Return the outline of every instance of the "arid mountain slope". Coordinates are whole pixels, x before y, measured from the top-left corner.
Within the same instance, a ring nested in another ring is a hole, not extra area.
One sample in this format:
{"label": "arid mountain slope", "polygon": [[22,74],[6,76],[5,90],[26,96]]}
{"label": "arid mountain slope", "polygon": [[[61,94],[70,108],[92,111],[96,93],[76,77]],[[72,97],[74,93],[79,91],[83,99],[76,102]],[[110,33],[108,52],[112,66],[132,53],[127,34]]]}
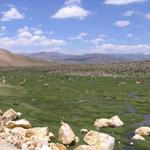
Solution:
{"label": "arid mountain slope", "polygon": [[40,53],[36,53],[28,54],[28,56],[31,56],[33,58],[37,58],[45,60],[52,61],[68,63],[86,64],[94,64],[111,63],[117,63],[130,62],[137,61],[135,62],[141,61],[145,61],[150,60],[150,56],[149,54],[145,55],[147,54],[103,54],[95,53],[80,55],[71,55],[55,52],[38,52]]}
{"label": "arid mountain slope", "polygon": [[0,49],[0,67],[25,67],[40,66],[44,66],[49,64],[49,63],[42,60],[36,59],[31,58],[31,57],[19,55],[20,54],[15,54],[8,51],[4,49]]}

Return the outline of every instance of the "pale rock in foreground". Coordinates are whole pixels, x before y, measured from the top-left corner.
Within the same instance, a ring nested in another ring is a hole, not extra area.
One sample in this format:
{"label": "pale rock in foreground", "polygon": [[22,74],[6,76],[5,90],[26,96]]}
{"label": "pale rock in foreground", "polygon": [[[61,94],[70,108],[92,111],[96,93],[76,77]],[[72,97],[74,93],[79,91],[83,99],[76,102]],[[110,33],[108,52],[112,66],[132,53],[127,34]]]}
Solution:
{"label": "pale rock in foreground", "polygon": [[55,143],[50,143],[50,150],[67,150],[67,149],[63,144]]}
{"label": "pale rock in foreground", "polygon": [[77,135],[75,138],[75,143],[79,143],[80,139]]}
{"label": "pale rock in foreground", "polygon": [[1,123],[0,124],[0,133],[4,132],[4,129]]}
{"label": "pale rock in foreground", "polygon": [[138,134],[142,136],[149,136],[150,134],[150,127],[141,127],[135,130],[135,134]]}
{"label": "pale rock in foreground", "polygon": [[113,150],[114,148],[115,142],[115,138],[106,134],[102,133],[100,133],[96,131],[90,130],[92,131],[90,131],[85,135],[84,140],[88,145],[93,146],[97,148],[97,150]]}
{"label": "pale rock in foreground", "polygon": [[74,142],[75,142],[75,135],[73,131],[70,126],[66,123],[62,123],[61,127],[60,127],[59,131],[58,135],[59,133],[59,138],[62,143],[66,145],[68,145]]}
{"label": "pale rock in foreground", "polygon": [[51,132],[49,132],[48,135],[50,139],[50,140],[54,140],[55,139],[55,135]]}
{"label": "pale rock in foreground", "polygon": [[98,150],[96,147],[88,145],[81,145],[76,148],[73,150]]}
{"label": "pale rock in foreground", "polygon": [[26,133],[26,129],[25,129],[21,127],[16,127],[12,129],[11,132],[13,136],[19,136],[24,137]]}
{"label": "pale rock in foreground", "polygon": [[133,146],[135,144],[132,142],[130,142],[130,145]]}
{"label": "pale rock in foreground", "polygon": [[88,133],[88,130],[86,129],[81,129],[80,132],[83,133]]}
{"label": "pale rock in foreground", "polygon": [[[2,117],[0,113],[0,132],[1,134],[4,130],[3,126],[1,122],[2,121]],[[1,110],[0,109],[0,111],[1,111]]]}
{"label": "pale rock in foreground", "polygon": [[44,128],[39,127],[35,128],[31,128],[32,126],[28,120],[23,119],[15,121],[21,114],[16,112],[12,109],[10,109],[4,113],[2,117],[2,123],[1,125],[3,129],[1,129],[0,137],[2,138],[9,143],[12,144],[18,148],[24,150],[50,150],[49,144],[50,140],[50,137],[48,136],[54,136],[52,133],[49,135],[48,127],[42,127]]}
{"label": "pale rock in foreground", "polygon": [[117,116],[115,116],[109,119],[113,122],[112,123],[115,127],[119,127],[124,125],[124,124],[119,117],[120,116],[115,115]]}
{"label": "pale rock in foreground", "polygon": [[144,137],[138,134],[137,134],[133,136],[132,139],[133,140],[143,140],[144,142],[145,138]]}
{"label": "pale rock in foreground", "polygon": [[21,113],[14,111],[16,110],[10,109],[5,112],[4,113],[2,116],[2,122],[5,126],[8,121],[12,121],[18,118],[19,116],[20,118]]}
{"label": "pale rock in foreground", "polygon": [[[35,145],[36,143],[36,148],[41,148],[46,147],[44,148],[49,147],[49,137],[47,136],[48,137],[44,136],[46,137],[41,137],[33,136],[32,139],[31,137],[29,141],[33,141],[34,143]],[[44,150],[44,149],[43,148],[43,150]]]}
{"label": "pale rock in foreground", "polygon": [[48,136],[49,131],[47,127],[34,127],[36,128],[27,129],[26,132],[26,137],[31,138],[29,137],[36,136],[41,137]]}
{"label": "pale rock in foreground", "polygon": [[111,119],[100,118],[102,119],[96,119],[95,123],[94,121],[94,125],[96,128],[107,127],[115,127],[113,126],[112,125],[112,124],[110,120]]}
{"label": "pale rock in foreground", "polygon": [[95,123],[94,121],[94,125],[96,128],[109,127],[119,127],[124,125],[124,124],[119,117],[120,116],[115,116],[109,119],[104,118],[98,119],[96,119]]}
{"label": "pale rock in foreground", "polygon": [[48,146],[43,145],[39,150],[50,150],[50,147]]}
{"label": "pale rock in foreground", "polygon": [[24,119],[20,119],[22,120],[12,121],[8,121],[6,124],[7,129],[8,128],[11,128],[20,127],[28,129],[33,127],[32,126],[30,122]]}

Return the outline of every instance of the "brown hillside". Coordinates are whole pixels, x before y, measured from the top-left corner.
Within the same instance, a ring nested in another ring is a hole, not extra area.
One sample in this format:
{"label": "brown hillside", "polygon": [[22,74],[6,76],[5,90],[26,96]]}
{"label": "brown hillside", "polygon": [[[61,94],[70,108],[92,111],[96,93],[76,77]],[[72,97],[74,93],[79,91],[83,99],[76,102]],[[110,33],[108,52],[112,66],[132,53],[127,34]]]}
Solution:
{"label": "brown hillside", "polygon": [[0,67],[12,67],[10,66],[15,67],[26,67],[41,66],[46,66],[50,63],[37,59],[34,59],[30,57],[26,56],[18,55],[20,54],[15,54],[4,49],[0,49]]}

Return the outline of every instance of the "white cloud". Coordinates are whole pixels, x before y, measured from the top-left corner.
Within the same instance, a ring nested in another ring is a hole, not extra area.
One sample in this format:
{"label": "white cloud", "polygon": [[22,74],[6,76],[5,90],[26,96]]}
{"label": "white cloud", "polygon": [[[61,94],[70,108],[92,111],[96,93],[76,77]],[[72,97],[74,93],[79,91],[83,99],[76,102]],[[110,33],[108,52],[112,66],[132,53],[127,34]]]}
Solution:
{"label": "white cloud", "polygon": [[92,40],[91,39],[91,43],[95,44],[96,45],[100,44],[100,43],[105,41],[105,39],[106,35],[104,34],[99,35],[97,38],[96,38]]}
{"label": "white cloud", "polygon": [[35,35],[30,38],[22,37],[15,38],[17,37],[4,37],[0,38],[0,43],[1,47],[10,47],[10,48],[14,46],[21,46],[19,47],[26,46],[42,46],[43,48],[49,46],[60,46],[66,44],[66,42],[64,40],[50,39],[44,36],[37,36]]}
{"label": "white cloud", "polygon": [[130,38],[134,37],[132,33],[128,33],[127,36],[129,38]]}
{"label": "white cloud", "polygon": [[88,35],[89,34],[85,32],[81,32],[78,36],[77,39],[82,39]]}
{"label": "white cloud", "polygon": [[36,35],[42,35],[43,33],[43,31],[41,30],[36,28],[32,28],[33,33]]}
{"label": "white cloud", "polygon": [[64,4],[65,4],[65,6],[59,9],[55,14],[51,16],[51,18],[58,19],[65,19],[74,18],[83,19],[91,14],[91,12],[85,9],[81,6],[82,2],[82,0],[66,0]]}
{"label": "white cloud", "polygon": [[54,33],[54,31],[52,30],[48,33],[51,35],[55,34]]}
{"label": "white cloud", "polygon": [[112,5],[126,5],[134,3],[141,3],[146,1],[148,0],[105,0],[105,4]]}
{"label": "white cloud", "polygon": [[145,19],[150,19],[150,13],[146,13],[148,14],[145,14]]}
{"label": "white cloud", "polygon": [[139,45],[141,44],[137,45],[123,45],[107,44],[104,44],[96,46],[95,50],[92,51],[102,53],[113,54],[111,53],[115,54],[119,54],[117,53],[121,54],[134,53],[132,54],[136,53],[134,54],[139,53],[146,53],[150,54],[150,45],[145,44],[141,45],[143,44]]}
{"label": "white cloud", "polygon": [[13,8],[10,8],[10,10],[3,12],[2,11],[3,17],[2,15],[1,21],[10,21],[14,20],[23,19],[24,17],[24,15],[19,12],[15,7],[11,7]]}
{"label": "white cloud", "polygon": [[68,39],[73,40],[81,40],[87,36],[89,34],[85,32],[81,32],[80,34],[75,37],[71,37]]}
{"label": "white cloud", "polygon": [[100,38],[97,38],[91,41],[92,43],[96,45],[100,43],[100,42],[104,42],[104,39],[99,37]]}
{"label": "white cloud", "polygon": [[30,28],[26,26],[17,30],[17,36],[13,37],[0,37],[0,43],[1,47],[6,48],[10,48],[10,49],[18,47],[23,48],[27,48],[32,47],[32,49],[36,49],[43,48],[43,49],[48,48],[51,46],[62,46],[66,44],[67,43],[63,40],[51,38],[53,39],[51,39],[45,36],[42,31],[40,33],[40,30],[36,28]]}
{"label": "white cloud", "polygon": [[118,27],[122,27],[120,28],[126,27],[130,25],[130,21],[124,20],[119,20],[115,22],[114,25]]}
{"label": "white cloud", "polygon": [[123,15],[127,17],[132,16],[140,13],[137,11],[131,10],[127,10],[129,11],[126,11]]}
{"label": "white cloud", "polygon": [[18,29],[17,33],[18,31],[18,37],[27,38],[28,38],[32,37],[32,33],[30,32],[28,27],[25,26],[25,27]]}
{"label": "white cloud", "polygon": [[66,0],[65,5],[81,5],[81,0]]}
{"label": "white cloud", "polygon": [[4,33],[6,31],[6,27],[4,26],[0,26],[0,35]]}
{"label": "white cloud", "polygon": [[80,6],[78,6],[74,5],[74,6],[72,5],[70,6],[66,6],[60,9],[56,12],[57,13],[53,15],[52,18],[59,19],[63,19],[76,18],[83,19],[89,15],[90,13],[90,11],[86,10]]}

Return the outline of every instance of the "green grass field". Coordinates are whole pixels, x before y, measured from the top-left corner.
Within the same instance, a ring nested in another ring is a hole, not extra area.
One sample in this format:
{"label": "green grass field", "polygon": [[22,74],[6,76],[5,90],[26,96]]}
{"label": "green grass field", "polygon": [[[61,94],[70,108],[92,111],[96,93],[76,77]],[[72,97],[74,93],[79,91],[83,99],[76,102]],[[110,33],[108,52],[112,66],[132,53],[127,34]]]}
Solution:
{"label": "green grass field", "polygon": [[[0,85],[0,109],[5,110],[9,108],[14,108],[14,109],[23,113],[23,117],[31,121],[34,126],[48,126],[50,130],[57,135],[61,120],[63,120],[71,125],[77,136],[80,136],[81,140],[79,144],[83,143],[83,136],[80,132],[80,129],[84,128],[89,129],[94,129],[93,125],[95,120],[98,118],[105,117],[103,118],[111,117],[118,114],[125,124],[123,127],[115,128],[106,128],[99,130],[109,134],[116,138],[116,150],[149,150],[150,138],[143,142],[138,142],[133,146],[129,145],[135,129],[141,125],[150,125],[149,118],[150,120],[150,77],[145,77],[139,78],[138,76],[124,77],[119,77],[115,78],[111,77],[95,77],[97,78],[88,77],[70,76],[68,80],[64,74],[51,74],[47,71],[28,70],[24,71],[18,70],[10,71],[0,71],[0,78],[5,75],[6,79],[6,85]],[[141,79],[145,82],[142,84],[136,84],[137,79]],[[74,148],[75,147],[70,147],[70,150]]]}

